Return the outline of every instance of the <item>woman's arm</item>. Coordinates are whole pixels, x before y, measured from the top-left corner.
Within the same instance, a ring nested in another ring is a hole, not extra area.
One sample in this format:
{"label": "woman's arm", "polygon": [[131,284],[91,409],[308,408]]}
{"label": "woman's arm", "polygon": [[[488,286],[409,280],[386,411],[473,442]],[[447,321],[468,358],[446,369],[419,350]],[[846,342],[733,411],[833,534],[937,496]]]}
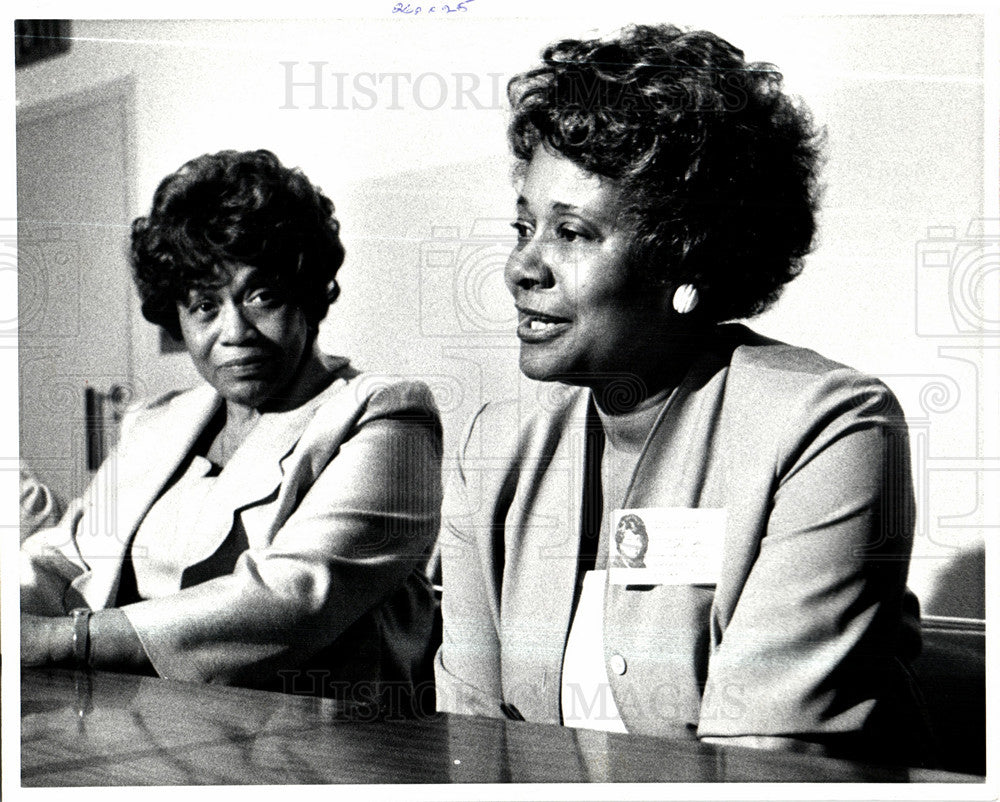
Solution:
{"label": "woman's arm", "polygon": [[[913,533],[913,502],[908,443],[902,413],[894,397],[881,383],[853,374],[832,374],[793,401],[796,415],[789,418],[784,442],[778,448],[771,511],[757,557],[728,621],[713,621],[721,639],[710,658],[708,684],[718,709],[703,709],[698,732],[700,737],[747,737],[782,748],[799,741],[810,746],[828,744],[838,749],[878,736],[878,729],[903,731],[913,723],[901,719],[908,707],[899,657],[904,654],[903,597]],[[729,699],[730,705],[717,705],[719,699]]]}
{"label": "woman's arm", "polygon": [[[68,503],[66,511],[56,526],[37,530],[21,542],[19,574],[20,588],[20,611],[22,615],[53,617],[66,616],[73,608],[88,607],[88,602],[73,583],[92,570],[87,560],[96,558],[106,567],[110,560],[120,560],[123,544],[121,539],[130,533],[117,531],[119,506],[117,473],[120,468],[121,454],[117,445],[107,457],[91,480],[82,496]],[[123,418],[120,429],[119,446],[131,439],[136,426],[141,426],[145,409],[161,407],[177,394],[171,393],[132,408]],[[112,513],[103,521],[96,522],[91,517],[96,510]],[[84,550],[89,553],[86,560],[81,553],[81,540],[88,540]]]}
{"label": "woman's arm", "polygon": [[[88,623],[89,635],[88,662],[91,668],[123,671],[130,673],[149,673],[151,665],[139,639],[127,618],[121,610],[109,609],[91,613]],[[74,619],[70,616],[42,616],[23,614],[21,618],[21,665],[30,666],[72,664],[75,659]]]}
{"label": "woman's arm", "polygon": [[422,566],[437,533],[440,511],[441,430],[429,391],[423,385],[400,383],[375,392],[368,400],[353,430],[305,492],[295,509],[265,548],[249,549],[240,556],[233,572],[161,598],[122,607],[159,674],[167,678],[240,684],[274,681],[276,672],[296,665],[332,642],[368,611],[376,608],[403,586],[412,571]]}
{"label": "woman's arm", "polygon": [[[158,673],[166,678],[250,684],[273,679],[276,671],[299,663],[334,640],[362,616],[402,588],[413,569],[422,567],[439,526],[441,431],[431,395],[425,386],[404,382],[374,392],[362,405],[348,437],[312,481],[303,480],[297,505],[266,547],[243,552],[233,572],[164,597],[145,601],[114,611],[94,613],[91,651],[96,666],[132,670],[142,665],[145,653]],[[57,639],[60,623],[48,622],[47,631]],[[236,527],[252,508],[233,516]]]}

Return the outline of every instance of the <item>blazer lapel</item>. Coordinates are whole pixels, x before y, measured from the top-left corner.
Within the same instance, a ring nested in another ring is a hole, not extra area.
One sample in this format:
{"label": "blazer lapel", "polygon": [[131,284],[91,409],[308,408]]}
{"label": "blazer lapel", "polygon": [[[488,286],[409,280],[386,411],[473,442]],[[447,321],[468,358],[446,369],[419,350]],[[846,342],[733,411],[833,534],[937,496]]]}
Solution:
{"label": "blazer lapel", "polygon": [[724,506],[720,485],[713,480],[718,476],[717,467],[723,464],[717,428],[723,400],[729,355],[711,350],[695,363],[662,410],[640,455],[624,504],[625,508],[660,507],[713,507]]}
{"label": "blazer lapel", "polygon": [[[722,559],[713,601],[713,610],[732,611],[757,545],[741,541],[747,526],[738,519],[742,512],[738,504],[742,477],[735,474],[732,466],[749,464],[733,456],[743,445],[740,416],[733,418],[732,403],[726,403],[734,350],[746,339],[746,328],[734,326],[720,328],[717,338],[692,367],[658,420],[641,455],[625,503],[628,508],[658,507],[725,508],[727,513]],[[608,588],[605,599],[606,622],[622,592],[619,588]],[[715,633],[716,617],[714,611],[711,619]]]}
{"label": "blazer lapel", "polygon": [[172,400],[161,416],[142,419],[137,422],[119,459],[120,471],[120,484],[123,488],[119,510],[124,529],[131,535],[176,469],[188,454],[218,408],[221,400],[212,388],[205,386],[179,396]]}
{"label": "blazer lapel", "polygon": [[[211,556],[221,545],[233,527],[235,515],[246,508],[270,499],[281,487],[284,474],[282,462],[295,448],[320,405],[343,388],[344,382],[337,378],[323,391],[294,409],[283,412],[270,412],[263,414],[244,442],[234,453],[205,499],[199,517],[198,550],[189,552],[188,563],[193,565]],[[247,535],[251,548],[267,545],[270,533],[248,527]],[[334,367],[346,365],[346,360],[341,360]]]}
{"label": "blazer lapel", "polygon": [[122,559],[141,521],[217,409],[220,399],[210,387],[201,387],[174,397],[161,408],[151,408],[138,413],[138,418],[95,478],[89,491],[87,516],[76,526],[76,538],[81,553],[91,570],[74,580],[71,586],[81,594],[92,609],[101,609],[111,603],[117,591]]}
{"label": "blazer lapel", "polygon": [[[507,533],[517,532],[517,540],[508,541],[503,588],[504,607],[514,613],[503,616],[504,682],[505,697],[529,720],[559,722],[562,659],[575,591],[579,553],[587,413],[591,393],[576,391],[564,407],[543,418],[528,437],[521,455],[521,478],[507,518]],[[524,681],[542,659],[545,665],[539,684]]]}

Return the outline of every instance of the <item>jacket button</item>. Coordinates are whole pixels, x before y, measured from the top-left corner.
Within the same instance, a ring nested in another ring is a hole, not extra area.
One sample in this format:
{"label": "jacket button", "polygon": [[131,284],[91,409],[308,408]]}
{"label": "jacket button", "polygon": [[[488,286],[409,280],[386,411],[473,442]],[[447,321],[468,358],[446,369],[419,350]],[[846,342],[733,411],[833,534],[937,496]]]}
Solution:
{"label": "jacket button", "polygon": [[616,653],[611,656],[610,661],[610,666],[613,672],[618,675],[625,675],[627,668],[627,664],[625,658],[621,655]]}

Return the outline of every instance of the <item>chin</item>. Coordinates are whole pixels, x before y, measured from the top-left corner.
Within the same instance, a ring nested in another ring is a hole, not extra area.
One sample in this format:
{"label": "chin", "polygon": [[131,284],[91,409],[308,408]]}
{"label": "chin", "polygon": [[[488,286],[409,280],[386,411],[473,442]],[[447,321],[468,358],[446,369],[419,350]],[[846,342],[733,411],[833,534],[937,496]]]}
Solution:
{"label": "chin", "polygon": [[258,408],[264,405],[273,398],[275,394],[270,386],[265,385],[263,386],[246,386],[230,388],[225,392],[219,393],[224,397],[226,401],[247,407]]}
{"label": "chin", "polygon": [[519,364],[520,369],[523,375],[530,379],[537,381],[554,381],[558,380],[559,374],[556,369],[537,360],[521,357]]}
{"label": "chin", "polygon": [[519,356],[519,366],[523,375],[530,379],[537,381],[560,381],[565,383],[576,384],[572,379],[574,375],[571,367],[565,364],[565,360],[552,359],[551,355],[539,354],[533,348],[522,346]]}
{"label": "chin", "polygon": [[544,381],[548,380],[547,374],[543,371],[539,371],[534,365],[522,361],[520,364],[521,373],[527,378],[538,381]]}

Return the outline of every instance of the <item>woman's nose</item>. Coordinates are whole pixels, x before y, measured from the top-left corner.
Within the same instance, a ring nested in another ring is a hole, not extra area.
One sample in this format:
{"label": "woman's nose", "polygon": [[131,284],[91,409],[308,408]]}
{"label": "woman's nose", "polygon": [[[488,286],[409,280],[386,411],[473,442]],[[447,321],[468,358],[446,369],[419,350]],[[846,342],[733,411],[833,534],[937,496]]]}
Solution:
{"label": "woman's nose", "polygon": [[505,270],[505,281],[510,292],[514,293],[518,290],[546,289],[552,287],[555,282],[554,274],[545,257],[543,243],[535,238],[522,245],[515,246],[508,259]]}
{"label": "woman's nose", "polygon": [[248,317],[247,312],[240,303],[227,302],[223,306],[221,312],[221,326],[220,337],[222,344],[229,345],[240,344],[253,337],[254,327],[252,322]]}

